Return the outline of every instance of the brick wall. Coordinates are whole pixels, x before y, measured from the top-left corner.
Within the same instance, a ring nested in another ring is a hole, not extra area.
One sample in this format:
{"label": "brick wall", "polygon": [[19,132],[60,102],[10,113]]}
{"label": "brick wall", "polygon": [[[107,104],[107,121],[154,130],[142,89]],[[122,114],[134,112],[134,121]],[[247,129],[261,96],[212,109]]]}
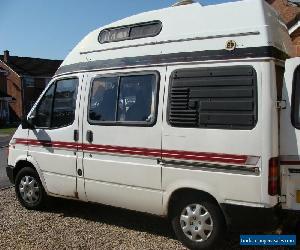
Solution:
{"label": "brick wall", "polygon": [[274,7],[280,14],[280,15],[285,22],[288,23],[295,19],[295,18],[300,12],[300,7],[296,7],[292,5],[286,0],[265,0]]}
{"label": "brick wall", "polygon": [[295,50],[296,56],[300,56],[300,31],[299,27],[296,31],[291,34],[291,38],[293,43],[295,47]]}
{"label": "brick wall", "polygon": [[3,63],[0,60],[0,67],[1,67],[9,72],[7,76],[6,77],[6,82],[7,94],[16,99],[14,100],[17,100],[9,103],[10,111],[10,115],[11,119],[16,120],[20,119],[22,116],[22,102],[21,85],[21,81],[19,76],[13,71]]}

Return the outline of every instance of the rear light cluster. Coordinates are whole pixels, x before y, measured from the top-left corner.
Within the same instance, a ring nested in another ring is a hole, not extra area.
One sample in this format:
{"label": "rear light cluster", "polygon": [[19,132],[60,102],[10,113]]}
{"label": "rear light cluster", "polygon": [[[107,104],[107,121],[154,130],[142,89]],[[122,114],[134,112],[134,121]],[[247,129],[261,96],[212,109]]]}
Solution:
{"label": "rear light cluster", "polygon": [[279,190],[280,184],[279,186],[280,177],[279,158],[277,157],[273,158],[272,157],[269,161],[269,166],[268,185],[268,191],[269,195],[274,196],[279,194]]}

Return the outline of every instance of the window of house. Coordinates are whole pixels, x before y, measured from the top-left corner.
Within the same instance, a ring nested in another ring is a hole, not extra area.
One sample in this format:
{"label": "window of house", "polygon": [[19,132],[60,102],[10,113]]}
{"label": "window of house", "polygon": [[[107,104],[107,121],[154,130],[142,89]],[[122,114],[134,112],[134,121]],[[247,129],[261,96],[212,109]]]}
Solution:
{"label": "window of house", "polygon": [[144,75],[131,75],[108,77],[100,77],[93,80],[91,89],[89,109],[89,119],[90,123],[94,123],[125,124],[149,125],[154,123],[156,118],[157,74],[146,74]]}
{"label": "window of house", "polygon": [[300,66],[299,66],[295,69],[293,79],[292,95],[291,112],[291,119],[292,123],[295,128],[300,129]]}
{"label": "window of house", "polygon": [[203,68],[183,69],[177,70],[172,73],[170,87],[168,109],[168,121],[171,126],[178,127],[218,128],[223,129],[251,129],[255,127],[257,120],[257,81],[256,72],[252,66],[234,66],[232,67],[223,67]]}
{"label": "window of house", "polygon": [[99,37],[98,39],[100,43],[105,43],[118,41],[135,39],[140,38],[151,37],[155,36],[159,34],[162,28],[162,25],[160,21],[152,21],[154,22],[143,23],[113,28],[105,29],[100,32]]}
{"label": "window of house", "polygon": [[78,84],[78,79],[63,79],[55,82],[46,92],[38,104],[35,111],[34,117],[34,124],[36,127],[49,128],[55,128],[62,127],[70,125],[74,122],[76,105],[77,90]]}
{"label": "window of house", "polygon": [[48,85],[52,78],[45,78],[44,82],[45,80],[44,85],[45,86],[47,86]]}
{"label": "window of house", "polygon": [[25,86],[28,87],[35,87],[35,83],[34,78],[30,77],[26,77],[24,78]]}

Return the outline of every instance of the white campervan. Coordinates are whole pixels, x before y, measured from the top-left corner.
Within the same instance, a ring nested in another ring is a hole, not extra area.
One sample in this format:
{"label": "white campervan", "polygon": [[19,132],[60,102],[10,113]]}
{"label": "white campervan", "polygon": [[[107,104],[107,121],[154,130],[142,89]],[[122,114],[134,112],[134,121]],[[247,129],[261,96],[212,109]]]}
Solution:
{"label": "white campervan", "polygon": [[69,54],[10,142],[7,174],[15,185],[16,194],[22,205],[30,209],[40,208],[47,195],[100,203],[153,214],[170,217],[176,236],[189,248],[209,249],[218,242],[227,228],[255,226],[259,229],[276,226],[277,210],[300,210],[300,58],[289,59],[292,55],[290,38],[286,27],[275,11],[264,0],[247,0],[204,7],[197,3],[172,7],[140,14],[116,22],[89,33]]}

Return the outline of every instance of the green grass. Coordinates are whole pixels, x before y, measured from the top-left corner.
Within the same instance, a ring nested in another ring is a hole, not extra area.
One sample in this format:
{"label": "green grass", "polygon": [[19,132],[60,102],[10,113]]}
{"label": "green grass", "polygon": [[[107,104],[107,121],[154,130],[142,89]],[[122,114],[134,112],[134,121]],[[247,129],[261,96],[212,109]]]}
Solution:
{"label": "green grass", "polygon": [[6,127],[4,128],[0,128],[0,134],[9,135],[14,133],[16,129],[16,127]]}

